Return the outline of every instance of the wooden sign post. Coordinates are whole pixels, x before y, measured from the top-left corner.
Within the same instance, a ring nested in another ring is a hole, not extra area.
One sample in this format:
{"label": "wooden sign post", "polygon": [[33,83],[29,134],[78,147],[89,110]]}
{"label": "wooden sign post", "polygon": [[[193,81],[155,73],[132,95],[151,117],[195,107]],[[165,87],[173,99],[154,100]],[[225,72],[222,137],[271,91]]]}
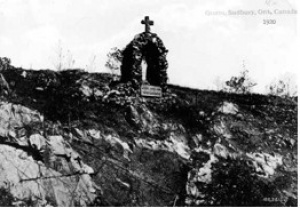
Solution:
{"label": "wooden sign post", "polygon": [[162,89],[160,87],[149,85],[142,85],[141,88],[141,94],[142,96],[155,97],[162,97]]}

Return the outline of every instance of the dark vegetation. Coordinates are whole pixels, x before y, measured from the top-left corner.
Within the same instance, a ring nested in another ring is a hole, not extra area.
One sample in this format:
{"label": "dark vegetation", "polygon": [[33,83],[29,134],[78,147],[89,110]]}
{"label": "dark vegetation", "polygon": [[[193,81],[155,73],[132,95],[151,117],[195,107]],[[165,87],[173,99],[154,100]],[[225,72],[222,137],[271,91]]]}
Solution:
{"label": "dark vegetation", "polygon": [[14,198],[9,191],[10,190],[8,190],[4,188],[0,188],[0,207],[12,207],[13,205]]}

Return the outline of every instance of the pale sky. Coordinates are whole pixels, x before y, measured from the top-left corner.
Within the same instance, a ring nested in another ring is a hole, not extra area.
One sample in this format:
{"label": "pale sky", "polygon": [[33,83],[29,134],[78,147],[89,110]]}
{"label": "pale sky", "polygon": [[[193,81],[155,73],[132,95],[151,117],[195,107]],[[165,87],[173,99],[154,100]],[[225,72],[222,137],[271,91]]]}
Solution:
{"label": "pale sky", "polygon": [[[133,38],[138,33],[143,32],[144,28],[140,23],[144,16],[148,16],[155,22],[150,31],[157,33],[169,50],[167,58],[169,63],[168,76],[171,83],[203,89],[215,89],[214,80],[218,77],[222,80],[227,80],[233,75],[238,75],[244,60],[251,77],[258,83],[255,92],[263,92],[266,86],[275,78],[287,72],[297,75],[299,55],[299,43],[297,33],[297,14],[275,14],[273,10],[297,10],[296,0],[0,0],[0,57],[10,57],[13,65],[36,69],[54,69],[57,45],[60,41],[64,52],[69,50],[75,61],[74,68],[85,68],[95,56],[96,72],[108,72],[105,67],[106,55],[112,47],[124,48]],[[258,15],[208,15],[209,12],[235,10],[254,10]],[[275,19],[276,24],[264,25],[263,19]],[[263,15],[258,13],[262,10],[270,10],[273,14]]]}

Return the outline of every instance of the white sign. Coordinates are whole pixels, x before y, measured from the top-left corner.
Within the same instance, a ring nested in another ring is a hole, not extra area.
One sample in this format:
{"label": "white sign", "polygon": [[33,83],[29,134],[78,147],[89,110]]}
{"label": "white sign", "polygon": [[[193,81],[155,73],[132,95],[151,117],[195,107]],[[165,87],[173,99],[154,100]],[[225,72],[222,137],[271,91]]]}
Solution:
{"label": "white sign", "polygon": [[158,97],[162,97],[162,91],[160,87],[149,85],[142,85],[141,88],[141,95],[143,96]]}

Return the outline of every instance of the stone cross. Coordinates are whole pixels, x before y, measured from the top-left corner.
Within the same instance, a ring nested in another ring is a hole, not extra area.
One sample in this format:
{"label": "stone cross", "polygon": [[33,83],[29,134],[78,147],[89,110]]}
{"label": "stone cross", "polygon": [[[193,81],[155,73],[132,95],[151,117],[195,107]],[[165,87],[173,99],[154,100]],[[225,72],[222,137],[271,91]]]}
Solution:
{"label": "stone cross", "polygon": [[154,22],[153,21],[149,19],[149,16],[145,16],[144,20],[141,21],[141,24],[145,24],[145,32],[148,33],[150,32],[150,25],[154,25]]}

